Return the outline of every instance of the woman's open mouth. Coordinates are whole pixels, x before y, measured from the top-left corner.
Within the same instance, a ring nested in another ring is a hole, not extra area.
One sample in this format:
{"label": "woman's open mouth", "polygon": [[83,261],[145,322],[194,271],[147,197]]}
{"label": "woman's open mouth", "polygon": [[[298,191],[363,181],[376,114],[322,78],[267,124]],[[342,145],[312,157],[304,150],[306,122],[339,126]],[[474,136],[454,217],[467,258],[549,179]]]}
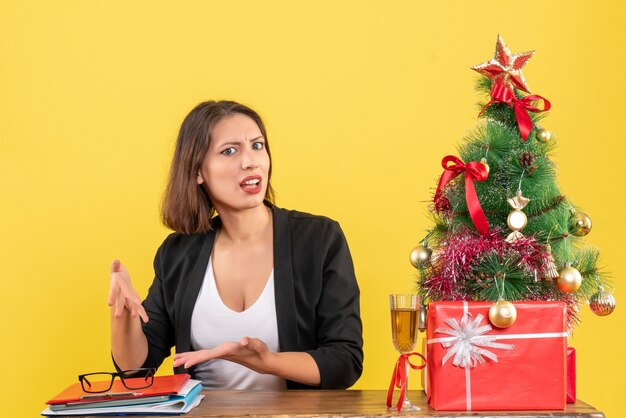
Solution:
{"label": "woman's open mouth", "polygon": [[262,180],[261,176],[249,176],[245,178],[240,182],[240,188],[247,193],[251,194],[255,194],[260,192],[262,188]]}

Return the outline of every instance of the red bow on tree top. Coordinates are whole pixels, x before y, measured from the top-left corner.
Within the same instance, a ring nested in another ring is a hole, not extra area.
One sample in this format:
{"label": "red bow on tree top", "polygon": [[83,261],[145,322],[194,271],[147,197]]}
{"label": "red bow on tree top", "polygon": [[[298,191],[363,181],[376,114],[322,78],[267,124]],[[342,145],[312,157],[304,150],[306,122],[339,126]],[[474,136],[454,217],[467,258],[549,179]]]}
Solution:
{"label": "red bow on tree top", "polygon": [[[501,82],[495,82],[492,87],[491,96],[492,100],[484,106],[479,115],[480,116],[491,104],[500,102],[505,103],[509,106],[514,108],[521,136],[525,142],[533,128],[532,122],[528,112],[539,112],[548,111],[551,107],[551,103],[546,99],[538,95],[527,95],[521,99],[517,99],[512,88]],[[545,108],[541,109],[530,104],[536,100],[542,100]]]}
{"label": "red bow on tree top", "polygon": [[[448,182],[461,173],[465,171],[465,190],[467,206],[472,220],[476,228],[482,236],[487,235],[489,228],[489,223],[480,205],[474,185],[474,181],[485,181],[488,177],[488,172],[484,164],[479,162],[471,162],[465,163],[459,158],[455,156],[449,155],[443,158],[442,163],[444,170],[439,182],[434,198],[435,205],[441,197],[443,189]],[[447,165],[452,161],[453,165]]]}

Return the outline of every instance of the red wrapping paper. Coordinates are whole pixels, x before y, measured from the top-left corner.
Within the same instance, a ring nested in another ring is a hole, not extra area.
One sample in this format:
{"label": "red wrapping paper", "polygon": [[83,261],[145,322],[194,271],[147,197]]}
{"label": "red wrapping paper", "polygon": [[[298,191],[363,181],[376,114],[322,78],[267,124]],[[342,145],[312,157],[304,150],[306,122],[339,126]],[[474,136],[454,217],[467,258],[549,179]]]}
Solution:
{"label": "red wrapping paper", "polygon": [[[436,410],[559,410],[565,409],[566,397],[566,308],[562,302],[527,301],[514,303],[517,310],[517,319],[514,325],[505,329],[496,328],[488,321],[488,311],[494,302],[435,302],[429,304],[427,324],[427,383],[429,404]],[[483,315],[480,326],[491,325],[491,329],[484,335],[497,337],[496,343],[515,345],[511,350],[496,348],[480,347],[497,355],[497,361],[484,357],[485,363],[466,368],[452,365],[452,357],[442,364],[443,359],[449,349],[434,339],[449,337],[435,329],[452,329],[445,321],[453,317],[460,325],[465,304],[472,320],[477,319],[479,314]]]}
{"label": "red wrapping paper", "polygon": [[575,348],[571,347],[567,347],[567,380],[566,393],[567,403],[576,403],[576,355]]}
{"label": "red wrapping paper", "polygon": [[[428,363],[426,359],[425,361],[425,366],[422,370],[421,376],[421,380],[422,388],[426,396],[428,395],[427,370],[427,365]],[[424,335],[422,339],[421,337],[422,347],[421,352],[424,356],[425,357],[427,352],[426,347],[426,339]]]}

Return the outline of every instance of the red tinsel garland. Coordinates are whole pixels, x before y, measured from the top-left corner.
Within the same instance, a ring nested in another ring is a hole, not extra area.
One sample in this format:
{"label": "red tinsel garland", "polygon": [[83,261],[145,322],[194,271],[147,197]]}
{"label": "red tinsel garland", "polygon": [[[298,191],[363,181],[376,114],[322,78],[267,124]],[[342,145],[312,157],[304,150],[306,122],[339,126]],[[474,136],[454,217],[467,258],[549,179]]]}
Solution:
{"label": "red tinsel garland", "polygon": [[514,242],[508,242],[501,236],[501,232],[496,229],[490,230],[487,235],[480,235],[468,229],[464,229],[449,237],[437,247],[436,259],[433,263],[433,274],[424,281],[424,287],[433,293],[441,295],[444,300],[464,300],[468,298],[463,292],[463,287],[459,285],[472,278],[475,265],[487,254],[495,254],[504,259],[514,256],[519,259],[520,268],[533,275],[535,271],[540,272],[543,263],[549,255],[546,251],[545,246],[536,241],[534,237],[524,237]]}
{"label": "red tinsel garland", "polygon": [[[478,279],[474,270],[487,254],[495,254],[504,260],[512,258],[517,259],[519,267],[529,275],[539,274],[550,255],[545,246],[532,236],[525,236],[513,242],[507,242],[504,237],[505,233],[498,229],[491,229],[486,236],[481,235],[469,228],[462,228],[438,244],[432,258],[432,265],[422,283],[423,288],[431,300],[472,300],[471,296],[466,294],[465,285],[466,281]],[[561,300],[566,304],[568,312],[568,322],[571,326],[577,320],[578,302],[573,295],[562,293],[555,289],[555,293],[551,300]],[[534,295],[530,291],[526,297],[531,300],[545,300],[546,295]]]}

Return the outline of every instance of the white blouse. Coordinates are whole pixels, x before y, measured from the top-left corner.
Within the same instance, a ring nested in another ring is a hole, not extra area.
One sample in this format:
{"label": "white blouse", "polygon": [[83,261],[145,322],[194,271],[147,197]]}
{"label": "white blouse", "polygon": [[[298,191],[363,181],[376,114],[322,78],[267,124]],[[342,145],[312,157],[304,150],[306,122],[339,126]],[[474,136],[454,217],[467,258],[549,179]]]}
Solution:
{"label": "white blouse", "polygon": [[[274,274],[273,269],[261,294],[255,303],[242,312],[233,311],[223,303],[216,286],[211,257],[210,256],[203,283],[195,305],[191,322],[191,346],[193,350],[213,348],[224,342],[238,342],[245,336],[258,338],[266,343],[271,351],[279,351],[279,347],[274,290]],[[234,362],[221,359],[215,359],[194,365],[195,378],[201,380],[205,389],[226,390],[286,390],[286,384],[284,379],[268,374],[260,374]]]}

